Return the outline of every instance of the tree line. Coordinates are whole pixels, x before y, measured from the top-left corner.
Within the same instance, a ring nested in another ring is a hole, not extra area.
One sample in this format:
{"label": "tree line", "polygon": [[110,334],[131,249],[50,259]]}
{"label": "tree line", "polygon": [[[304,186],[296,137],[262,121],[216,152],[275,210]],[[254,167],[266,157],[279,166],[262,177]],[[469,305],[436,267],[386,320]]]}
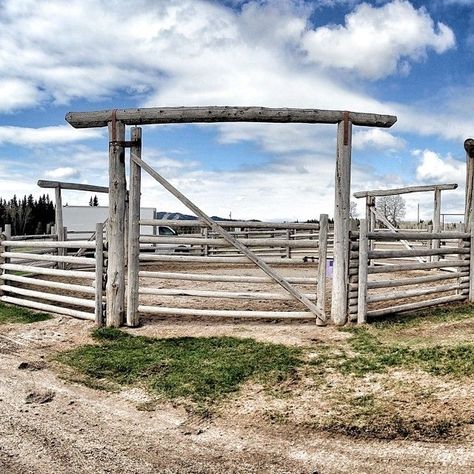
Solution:
{"label": "tree line", "polygon": [[3,230],[6,224],[11,224],[12,228],[12,235],[25,235],[42,234],[46,233],[48,223],[54,225],[55,215],[55,208],[48,195],[43,195],[36,199],[31,195],[20,198],[14,197],[8,201],[0,198],[0,226]]}

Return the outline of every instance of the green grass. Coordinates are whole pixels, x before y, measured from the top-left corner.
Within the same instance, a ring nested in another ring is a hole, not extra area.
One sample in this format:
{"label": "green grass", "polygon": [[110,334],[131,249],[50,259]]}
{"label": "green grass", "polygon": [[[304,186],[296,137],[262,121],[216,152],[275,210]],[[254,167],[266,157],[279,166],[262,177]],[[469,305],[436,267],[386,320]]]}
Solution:
{"label": "green grass", "polygon": [[171,399],[184,397],[198,403],[208,404],[238,390],[244,382],[251,379],[269,386],[273,386],[294,375],[297,368],[301,363],[301,350],[280,345],[257,342],[252,339],[242,339],[230,337],[220,337],[200,338],[186,337],[166,339],[157,339],[140,336],[132,336],[119,330],[102,328],[92,331],[98,345],[86,345],[59,355],[57,360],[72,367],[89,377],[97,379],[103,379],[123,385],[143,385],[159,395]]}
{"label": "green grass", "polygon": [[52,316],[48,314],[35,312],[16,306],[8,306],[0,303],[0,324],[15,323],[32,323],[47,320],[52,318]]}

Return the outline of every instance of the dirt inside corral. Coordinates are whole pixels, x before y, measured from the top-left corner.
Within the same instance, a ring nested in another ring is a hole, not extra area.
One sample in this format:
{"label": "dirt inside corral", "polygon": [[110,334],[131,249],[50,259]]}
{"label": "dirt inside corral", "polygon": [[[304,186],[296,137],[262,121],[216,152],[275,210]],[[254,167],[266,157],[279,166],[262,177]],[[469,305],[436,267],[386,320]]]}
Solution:
{"label": "dirt inside corral", "polygon": [[[441,380],[422,372],[409,373],[400,369],[359,379],[346,379],[335,373],[324,383],[316,377],[303,374],[295,385],[287,387],[287,395],[274,397],[257,384],[247,383],[242,390],[217,406],[212,416],[204,418],[178,404],[154,399],[152,395],[139,387],[125,388],[118,392],[97,390],[77,382],[71,373],[54,361],[54,354],[90,342],[93,323],[55,316],[52,320],[26,325],[0,325],[0,472],[19,473],[123,472],[144,473],[214,473],[229,472],[250,473],[431,472],[461,473],[474,471],[473,429],[468,418],[474,411],[474,383]],[[310,320],[300,322],[174,317],[142,317],[143,326],[126,330],[133,334],[157,337],[218,336],[251,337],[261,341],[304,347],[317,355],[322,345],[343,343],[351,336],[332,327],[319,328]],[[344,436],[317,428],[321,418],[330,419],[335,406],[346,407],[351,399],[369,394],[379,396],[390,410],[412,411],[415,418],[432,411],[445,418],[460,419],[463,412],[467,420],[455,437],[441,440],[424,441]],[[300,304],[292,301],[243,301],[181,297],[162,297],[142,295],[142,304],[216,309],[301,310]],[[256,285],[143,279],[145,287],[178,288],[256,292]],[[446,338],[451,337],[450,326],[457,323],[461,330],[466,323],[456,322],[405,330],[407,336],[433,340],[444,331]],[[197,266],[189,267],[189,272],[260,275],[249,267]],[[297,268],[285,268],[282,273],[289,276],[313,276],[317,273],[312,265]],[[177,267],[166,265],[149,269],[157,271],[180,271]],[[259,291],[279,291],[270,283],[258,286]],[[307,292],[315,292],[315,287],[298,285]],[[470,322],[463,330],[472,335],[473,326]]]}

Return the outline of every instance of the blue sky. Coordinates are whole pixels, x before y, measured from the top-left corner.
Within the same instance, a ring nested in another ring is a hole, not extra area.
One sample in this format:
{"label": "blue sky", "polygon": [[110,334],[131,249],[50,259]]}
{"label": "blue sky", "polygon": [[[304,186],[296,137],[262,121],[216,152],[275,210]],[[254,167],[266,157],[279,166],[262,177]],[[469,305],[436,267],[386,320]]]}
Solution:
{"label": "blue sky", "polygon": [[[462,212],[465,163],[463,140],[474,133],[473,105],[474,0],[391,1],[323,0],[222,1],[190,0],[138,0],[132,3],[123,1],[76,0],[68,1],[0,0],[0,195],[6,199],[16,194],[40,193],[35,184],[38,179],[53,179],[107,185],[107,137],[103,129],[74,130],[64,122],[65,112],[146,106],[210,105],[251,105],[335,109],[396,114],[399,120],[389,131],[354,127],[352,190],[457,181],[460,190],[444,194],[443,212]],[[210,214],[239,218],[280,219],[306,219],[333,212],[335,137],[335,126],[268,124],[186,125],[144,127],[144,158]],[[186,211],[150,179],[144,179],[142,204],[170,211]],[[412,195],[407,201],[408,218],[414,217],[419,202],[423,218],[429,218],[432,211],[432,195]],[[70,204],[87,204],[91,196],[69,192],[64,199]]]}

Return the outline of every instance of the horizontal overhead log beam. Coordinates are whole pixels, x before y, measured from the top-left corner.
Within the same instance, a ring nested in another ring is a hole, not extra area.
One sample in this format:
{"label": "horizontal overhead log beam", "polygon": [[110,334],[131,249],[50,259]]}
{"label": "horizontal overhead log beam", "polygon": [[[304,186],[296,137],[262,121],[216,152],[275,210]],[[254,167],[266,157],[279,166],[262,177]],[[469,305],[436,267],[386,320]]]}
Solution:
{"label": "horizontal overhead log beam", "polygon": [[362,191],[354,193],[353,196],[356,198],[377,197],[395,195],[412,193],[421,192],[426,192],[440,190],[454,190],[459,186],[456,184],[437,184],[435,185],[413,186],[399,188],[395,188],[383,190],[378,190]]}
{"label": "horizontal overhead log beam", "polygon": [[107,187],[92,185],[76,183],[72,183],[56,181],[38,180],[37,185],[42,188],[51,188],[49,189],[58,188],[65,190],[72,190],[92,192],[99,193],[109,193],[109,188]]}
{"label": "horizontal overhead log beam", "polygon": [[[202,106],[198,107],[164,107],[108,110],[87,112],[70,112],[66,114],[66,121],[76,128],[104,127],[112,120],[112,116],[115,111],[116,120],[128,125],[162,124],[173,123],[247,122],[300,123],[312,123],[335,124],[344,120],[344,111],[332,110],[290,108],[246,107],[223,106]],[[368,113],[349,112],[349,120],[355,125],[390,128],[396,121],[398,117],[391,115],[384,115]]]}

